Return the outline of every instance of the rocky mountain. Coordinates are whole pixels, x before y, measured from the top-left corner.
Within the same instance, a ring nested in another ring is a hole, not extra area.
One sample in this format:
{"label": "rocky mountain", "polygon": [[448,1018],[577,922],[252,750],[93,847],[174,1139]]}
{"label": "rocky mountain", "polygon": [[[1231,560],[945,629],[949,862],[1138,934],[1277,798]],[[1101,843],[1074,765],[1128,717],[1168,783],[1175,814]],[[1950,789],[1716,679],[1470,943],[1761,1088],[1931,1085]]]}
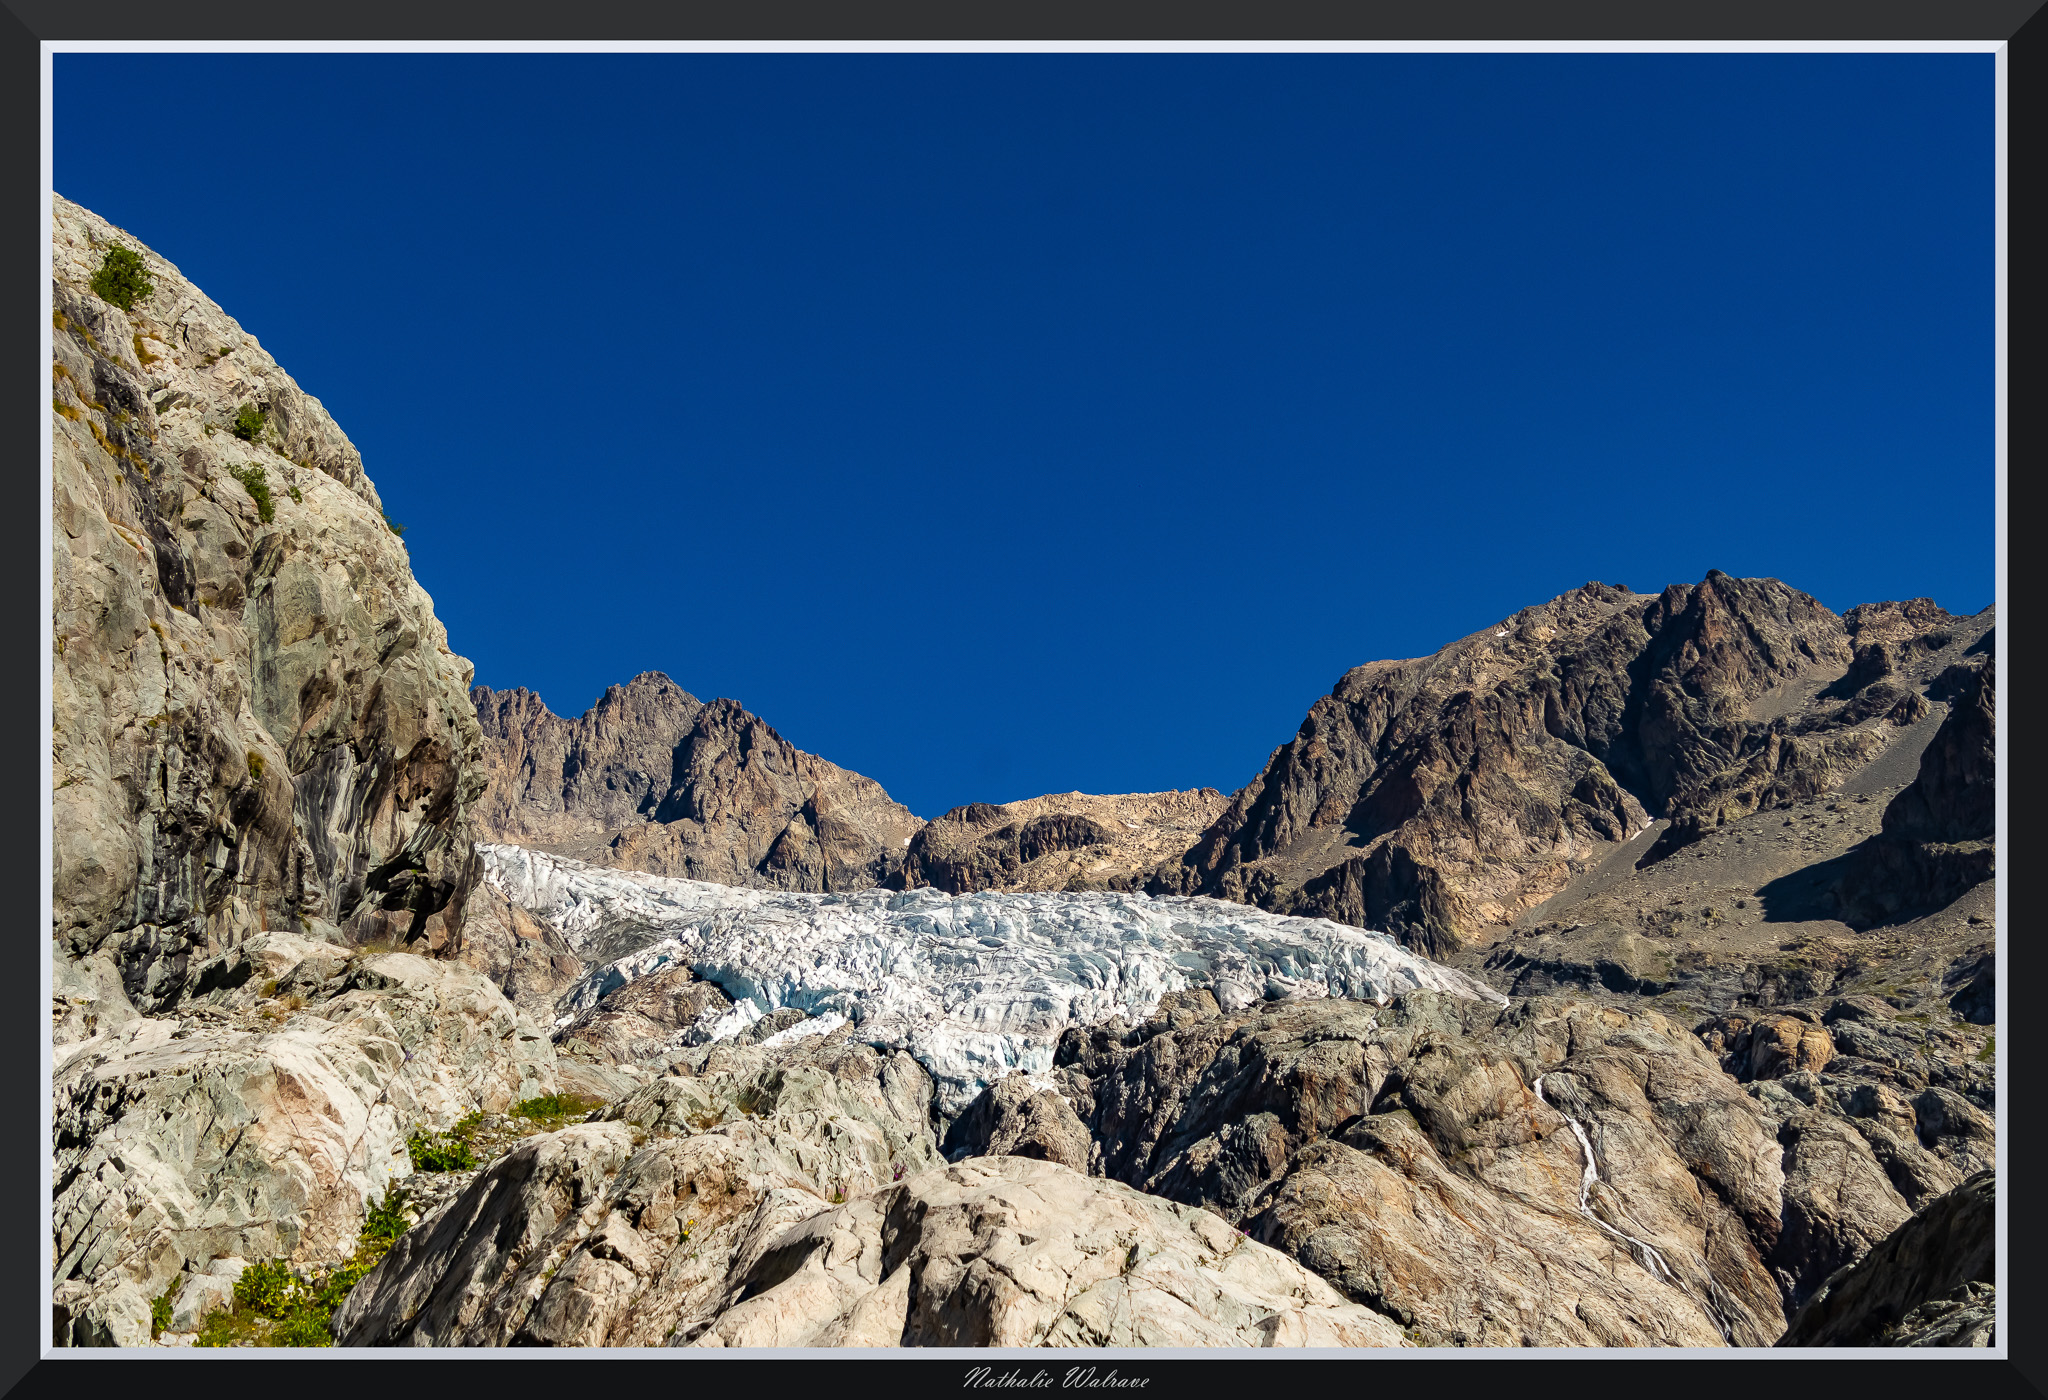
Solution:
{"label": "rocky mountain", "polygon": [[[479,730],[465,696],[471,667],[453,652],[350,440],[234,320],[152,251],[61,195],[54,199],[53,321],[54,539],[53,691],[54,929],[60,963],[82,962],[95,1004],[124,998],[146,1012],[176,1004],[191,964],[263,929],[304,930],[348,940],[415,939],[441,945],[458,924],[470,853],[465,813],[483,787]],[[106,250],[117,243],[140,253],[155,289],[125,311],[89,290]]]}
{"label": "rocky mountain", "polygon": [[923,824],[872,780],[795,749],[771,727],[730,699],[701,703],[660,673],[644,673],[622,688],[614,686],[576,722],[551,714],[537,696],[521,688],[501,694],[479,685],[471,695],[482,732],[490,783],[479,812],[479,830],[488,839],[521,844],[603,865],[741,886],[817,891],[873,888],[899,873],[906,847]]}
{"label": "rocky mountain", "polygon": [[896,888],[933,887],[956,895],[985,890],[1134,889],[1161,860],[1180,854],[1222,811],[1227,800],[1214,788],[1185,791],[1101,796],[1072,792],[1001,804],[972,803],[950,810],[919,830],[906,850],[901,875],[889,883]]}
{"label": "rocky mountain", "polygon": [[1929,686],[1988,633],[1991,618],[1954,619],[1925,600],[1858,608],[1841,617],[1775,580],[1741,580],[1713,571],[1699,585],[1675,585],[1653,597],[1594,583],[1518,614],[1421,660],[1372,663],[1350,671],[1188,852],[1150,877],[1153,892],[1201,893],[1388,930],[1438,954],[1517,921],[1656,823],[1659,833],[1638,864],[1652,864],[1753,813],[1819,797],[1866,770],[1930,712]]}

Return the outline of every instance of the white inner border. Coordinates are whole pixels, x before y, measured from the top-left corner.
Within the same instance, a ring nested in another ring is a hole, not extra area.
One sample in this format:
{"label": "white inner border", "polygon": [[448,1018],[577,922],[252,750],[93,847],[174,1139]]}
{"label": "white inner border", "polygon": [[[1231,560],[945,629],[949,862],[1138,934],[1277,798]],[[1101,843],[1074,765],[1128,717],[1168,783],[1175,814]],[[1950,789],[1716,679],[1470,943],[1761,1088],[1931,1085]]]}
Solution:
{"label": "white inner border", "polygon": [[[1065,41],[1061,40],[799,41],[415,41],[44,41],[41,46],[42,330],[45,363],[54,354],[48,269],[53,227],[53,56],[57,53],[278,54],[669,53],[1356,53],[1418,54],[1895,53],[1986,53],[1994,55],[1995,605],[2000,611],[1994,653],[2003,693],[2012,683],[2004,625],[2008,594],[2007,44],[1996,40],[1687,41],[1565,40],[1459,41]],[[1443,1360],[1511,1356],[1530,1361],[1595,1355],[1618,1358],[1681,1357],[1726,1360],[1790,1357],[1924,1361],[2004,1360],[2011,1321],[2008,1310],[2008,990],[2005,977],[2010,898],[2005,878],[1995,889],[1997,1164],[2000,1186],[1996,1217],[1996,1347],[1984,1350],[1848,1348],[1810,1349],[1423,1349],[1398,1355]],[[338,1349],[308,1354],[287,1349],[86,1351],[52,1346],[48,1327],[54,1286],[48,1268],[39,1266],[44,1359],[228,1360],[259,1357],[440,1358],[517,1355],[532,1360],[661,1355],[659,1349]],[[1050,1362],[1043,1351],[1020,1349],[816,1350],[774,1348],[747,1351],[748,1360],[828,1355],[840,1360],[879,1359],[964,1360],[1026,1376],[1043,1369],[1058,1386],[1073,1366],[1105,1373],[1111,1360],[1198,1359],[1219,1355],[1210,1349],[1101,1349]],[[53,653],[46,644],[39,671],[45,725],[41,758],[41,927],[53,923]],[[1996,850],[2008,850],[2008,762],[2011,703],[2001,696],[1996,713]],[[54,427],[40,405],[45,389],[37,379],[44,467],[40,479],[42,559],[52,559]],[[52,1141],[52,1044],[42,1044],[42,1143]],[[41,940],[41,982],[31,1015],[43,1016],[54,972],[52,943]],[[42,1151],[41,1239],[52,1236],[51,1157]],[[1258,1353],[1266,1358],[1341,1356],[1369,1362],[1376,1353],[1307,1349]],[[43,617],[53,618],[53,574],[42,573]]]}

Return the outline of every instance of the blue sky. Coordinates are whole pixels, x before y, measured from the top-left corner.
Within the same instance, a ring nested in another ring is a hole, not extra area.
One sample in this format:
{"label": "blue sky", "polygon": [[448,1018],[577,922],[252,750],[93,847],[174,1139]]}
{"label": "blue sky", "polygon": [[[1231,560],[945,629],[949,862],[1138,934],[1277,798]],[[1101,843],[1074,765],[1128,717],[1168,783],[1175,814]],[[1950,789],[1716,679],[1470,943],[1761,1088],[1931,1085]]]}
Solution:
{"label": "blue sky", "polygon": [[917,813],[1046,793],[1243,785],[1348,666],[1426,652],[1590,579],[1648,591],[1720,570],[1781,578],[1833,607],[1919,595],[1966,614],[1993,602],[1993,93],[1990,55],[968,55],[56,56],[54,187],[152,245],[250,330],[356,441],[457,649],[492,687],[528,686],[568,715],[641,670],[663,670],[698,697],[733,696],[801,747],[876,778]]}

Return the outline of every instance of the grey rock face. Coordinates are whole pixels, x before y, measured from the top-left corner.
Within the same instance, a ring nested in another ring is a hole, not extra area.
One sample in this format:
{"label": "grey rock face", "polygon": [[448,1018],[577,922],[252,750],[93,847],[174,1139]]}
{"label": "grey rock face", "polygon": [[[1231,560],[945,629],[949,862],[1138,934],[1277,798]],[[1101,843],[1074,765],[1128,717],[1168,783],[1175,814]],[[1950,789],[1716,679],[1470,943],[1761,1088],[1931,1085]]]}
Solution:
{"label": "grey rock face", "polygon": [[781,1234],[737,1280],[737,1297],[692,1344],[699,1346],[1403,1346],[1397,1326],[1368,1309],[1350,1304],[1314,1273],[1243,1236],[1209,1212],[1180,1206],[1046,1162],[999,1156],[932,1171],[814,1218]]}
{"label": "grey rock face", "polygon": [[[262,928],[333,929],[350,939],[422,937],[443,946],[459,924],[469,843],[460,835],[467,809],[482,787],[480,734],[465,694],[471,667],[453,653],[349,439],[238,324],[155,253],[75,203],[56,197],[52,290],[59,326],[54,335],[54,934],[66,959],[110,958],[132,1003],[150,1013],[176,1003],[188,965]],[[105,249],[116,241],[142,254],[156,290],[125,313],[87,290]],[[269,415],[255,442],[240,441],[227,427],[246,403]],[[241,476],[255,470],[270,498],[269,521]]]}
{"label": "grey rock face", "polygon": [[1055,1162],[1085,1173],[1089,1168],[1093,1145],[1085,1124],[1061,1093],[1032,1076],[1014,1073],[989,1086],[950,1127],[944,1146],[949,1159],[985,1156],[1016,1156]]}
{"label": "grey rock face", "polygon": [[486,882],[473,887],[468,903],[458,959],[492,980],[519,1009],[546,1026],[555,1022],[557,998],[586,972],[584,961],[551,923],[508,901],[501,892]]}
{"label": "grey rock face", "polygon": [[[1781,1295],[1761,1256],[1777,1237],[1783,1179],[1771,1125],[1694,1038],[1659,1016],[1539,999],[1499,1007],[1410,992],[1383,1009],[1335,1001],[1068,1034],[1059,1051],[1069,1097],[1082,1099],[1102,1173],[1154,1193],[1211,1208],[1321,1274],[1346,1294],[1436,1343],[1502,1345],[1766,1345],[1782,1327]],[[1596,1176],[1583,1182],[1589,1143]]]}
{"label": "grey rock face", "polygon": [[594,708],[574,723],[554,715],[531,692],[476,689],[471,696],[485,732],[492,778],[481,816],[487,837],[611,867],[741,886],[820,892],[874,888],[900,872],[905,848],[923,824],[872,780],[800,751],[731,699],[700,703],[657,672],[609,690]]}
{"label": "grey rock face", "polygon": [[942,1166],[930,1125],[931,1082],[906,1055],[882,1056],[842,1034],[775,1053],[756,1046],[707,1046],[691,1064],[692,1076],[660,1079],[604,1110],[604,1121],[565,1130],[515,1151],[480,1175],[463,1194],[409,1232],[336,1314],[337,1333],[347,1345],[654,1345],[702,1330],[728,1301],[728,1286],[788,1227],[905,1174]]}
{"label": "grey rock face", "polygon": [[1219,1219],[1048,1163],[1003,1157],[945,1167],[928,1129],[931,1083],[904,1055],[884,1059],[840,1037],[772,1058],[759,1047],[712,1047],[692,1077],[667,1077],[606,1110],[606,1120],[547,1136],[513,1152],[405,1237],[336,1315],[343,1344],[360,1345],[1281,1345],[1401,1345],[1400,1331],[1281,1255],[1246,1240]]}
{"label": "grey rock face", "polygon": [[1786,1347],[1880,1345],[1992,1345],[1988,1319],[1994,1279],[1996,1175],[1989,1171],[1976,1174],[1915,1212],[1851,1265],[1831,1275],[1795,1315],[1777,1345]]}
{"label": "grey rock face", "polygon": [[[198,968],[194,981],[206,987],[177,1018],[136,1018],[60,1049],[54,1080],[53,1274],[60,1294],[57,1331],[73,1345],[135,1345],[133,1298],[149,1299],[222,1257],[332,1263],[352,1249],[366,1206],[412,1170],[403,1139],[414,1126],[444,1128],[474,1109],[497,1111],[556,1087],[553,1052],[542,1030],[517,1012],[488,981],[467,969],[406,954],[355,957],[332,945],[274,933],[259,935]],[[146,1301],[139,1340],[149,1338]]]}
{"label": "grey rock face", "polygon": [[[658,1062],[682,1047],[678,1035],[731,1007],[731,1001],[712,983],[696,979],[686,966],[672,964],[648,976],[631,980],[555,1033],[557,1041],[569,1054],[586,1045],[610,1063]],[[755,1041],[804,1019],[803,1012],[786,1010],[765,1017],[748,1030]]]}
{"label": "grey rock face", "polygon": [[1156,870],[1147,887],[1155,893],[1205,893],[1391,931],[1440,956],[1478,927],[1508,923],[1557,893],[1593,862],[1661,817],[1670,823],[1647,859],[1658,860],[1719,825],[1764,806],[1816,795],[1880,755],[1907,716],[1889,720],[1901,697],[1873,697],[1888,654],[1871,651],[1841,705],[1823,688],[1856,672],[1854,644],[1895,647],[1956,621],[1923,601],[1859,611],[1854,624],[1775,580],[1737,580],[1714,571],[1699,585],[1670,587],[1654,599],[1591,583],[1417,661],[1375,662],[1349,672],[1185,856]]}

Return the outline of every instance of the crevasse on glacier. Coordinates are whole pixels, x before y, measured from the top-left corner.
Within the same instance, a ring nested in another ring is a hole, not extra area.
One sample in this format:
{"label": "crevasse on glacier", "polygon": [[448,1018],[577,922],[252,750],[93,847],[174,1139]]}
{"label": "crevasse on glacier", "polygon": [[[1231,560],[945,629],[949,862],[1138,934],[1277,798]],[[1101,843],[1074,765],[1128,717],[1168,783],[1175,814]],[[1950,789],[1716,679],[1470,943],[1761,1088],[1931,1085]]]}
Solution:
{"label": "crevasse on glacier", "polygon": [[607,869],[514,846],[479,844],[487,879],[514,903],[550,921],[586,956],[631,930],[645,946],[597,965],[562,999],[562,1010],[574,1015],[630,980],[678,962],[720,987],[736,1004],[690,1037],[697,1042],[726,1039],[779,1007],[852,1021],[864,1042],[910,1052],[937,1080],[940,1112],[956,1115],[988,1084],[1012,1071],[1044,1072],[1063,1029],[1119,1017],[1140,1021],[1171,991],[1206,986],[1228,1011],[1262,1000],[1331,996],[1381,1002],[1406,989],[1425,989],[1506,1004],[1493,988],[1402,948],[1390,936],[1322,920],[1280,916],[1219,900],[1108,892],[947,894],[931,890],[815,894],[749,889]]}

